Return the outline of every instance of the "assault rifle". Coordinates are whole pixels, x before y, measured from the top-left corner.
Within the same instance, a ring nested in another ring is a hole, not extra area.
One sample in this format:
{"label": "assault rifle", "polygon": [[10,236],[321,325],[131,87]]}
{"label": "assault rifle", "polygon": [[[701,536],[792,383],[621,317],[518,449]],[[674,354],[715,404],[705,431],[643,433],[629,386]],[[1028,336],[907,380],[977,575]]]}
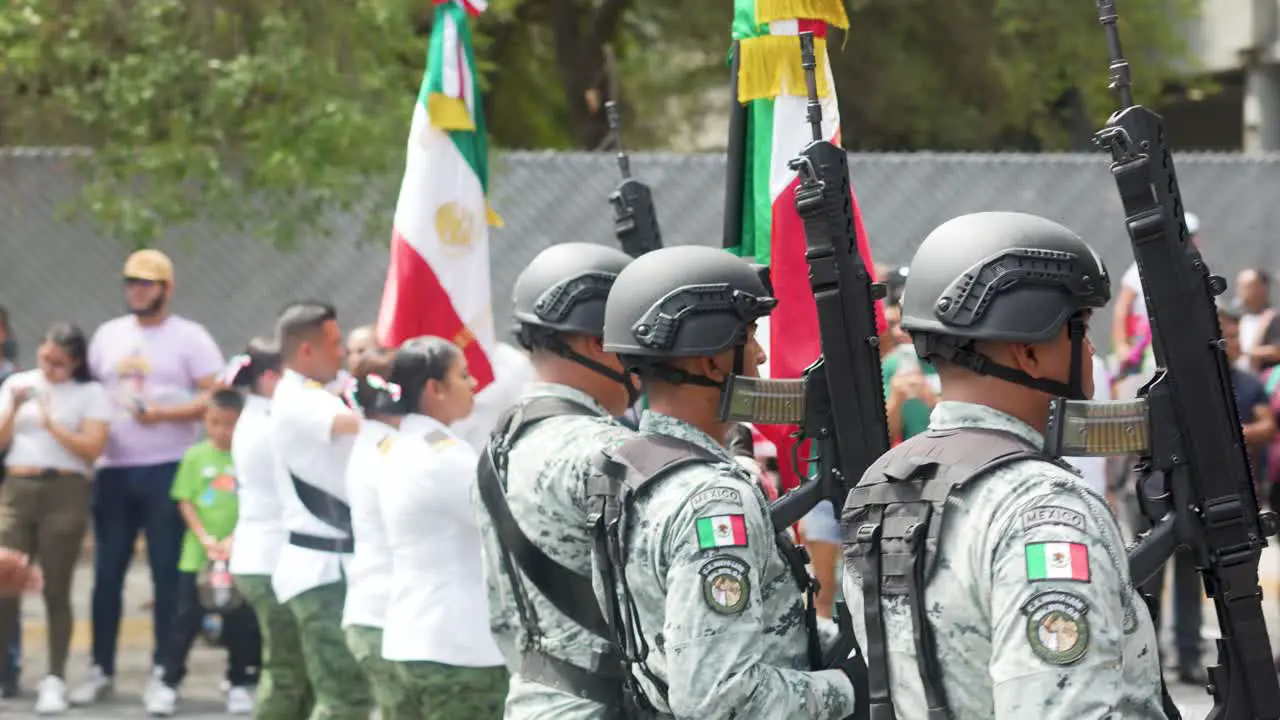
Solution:
{"label": "assault rifle", "polygon": [[1226,290],[1226,280],[1211,273],[1187,232],[1182,201],[1161,116],[1133,102],[1128,65],[1122,54],[1117,28],[1115,0],[1097,0],[1099,20],[1105,30],[1110,54],[1111,88],[1117,92],[1121,106],[1096,136],[1095,143],[1112,154],[1111,172],[1118,186],[1150,316],[1157,372],[1134,403],[1092,403],[1061,400],[1054,402],[1045,450],[1058,456],[1138,454],[1139,468],[1164,483],[1155,497],[1150,495],[1149,483],[1140,481],[1138,495],[1148,516],[1156,515],[1150,503],[1158,500],[1167,508],[1128,553],[1133,582],[1140,584],[1154,575],[1177,547],[1187,548],[1215,605],[1223,639],[1217,641],[1218,665],[1209,668],[1209,689],[1215,701],[1210,720],[1280,719],[1280,685],[1274,668],[1261,602],[1258,568],[1261,552],[1276,529],[1275,514],[1259,512],[1214,298]]}
{"label": "assault rifle", "polygon": [[788,166],[797,172],[801,182],[795,193],[795,206],[804,226],[810,283],[815,299],[823,354],[796,380],[769,380],[734,377],[722,414],[728,418],[765,424],[799,424],[801,435],[813,441],[820,468],[816,478],[789,492],[771,506],[771,518],[776,531],[786,530],[822,500],[830,500],[839,514],[850,489],[857,484],[866,468],[889,449],[889,436],[881,375],[875,302],[885,296],[885,287],[874,282],[858,251],[846,151],[823,138],[821,103],[818,99],[813,34],[806,32],[799,35],[808,95],[807,113],[814,140]]}
{"label": "assault rifle", "polygon": [[622,183],[608,196],[615,213],[614,225],[615,234],[625,252],[634,258],[662,247],[661,234],[650,188],[632,177],[628,155],[623,147],[619,111],[615,101],[610,100],[605,103],[606,116],[610,129],[614,136],[617,150],[617,161],[622,177]]}

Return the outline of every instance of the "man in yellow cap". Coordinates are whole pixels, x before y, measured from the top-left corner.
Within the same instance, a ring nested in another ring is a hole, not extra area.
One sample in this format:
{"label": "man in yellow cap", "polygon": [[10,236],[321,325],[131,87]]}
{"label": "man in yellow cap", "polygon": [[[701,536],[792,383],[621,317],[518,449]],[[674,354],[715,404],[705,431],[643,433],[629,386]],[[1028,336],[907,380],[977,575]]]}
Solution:
{"label": "man in yellow cap", "polygon": [[[117,409],[109,430],[109,440],[94,482],[93,525],[95,540],[95,582],[92,600],[92,645],[93,667],[85,683],[69,693],[73,704],[89,704],[111,693],[119,630],[123,584],[138,533],[144,532],[153,582],[155,648],[165,647],[171,617],[175,614],[178,564],[184,524],[169,494],[178,461],[198,437],[205,393],[212,388],[225,363],[221,351],[204,326],[169,311],[174,289],[174,263],[160,250],[144,249],[130,255],[124,265],[122,278],[128,313],[105,323],[96,330],[89,349],[89,365],[94,375],[107,386]],[[147,696],[157,683],[160,669],[157,653],[155,674]]]}

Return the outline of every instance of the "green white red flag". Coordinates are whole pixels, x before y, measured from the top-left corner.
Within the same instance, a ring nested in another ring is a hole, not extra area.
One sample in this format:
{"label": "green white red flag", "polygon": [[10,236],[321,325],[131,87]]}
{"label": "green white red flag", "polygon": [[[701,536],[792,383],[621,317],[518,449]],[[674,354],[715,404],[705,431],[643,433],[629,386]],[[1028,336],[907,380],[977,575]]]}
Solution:
{"label": "green white red flag", "polygon": [[[778,306],[767,321],[760,324],[756,333],[770,358],[761,375],[776,378],[797,378],[821,353],[815,302],[809,286],[803,226],[793,204],[798,175],[786,166],[813,140],[806,113],[807,95],[798,37],[801,32],[814,33],[818,88],[823,113],[822,130],[825,139],[840,146],[840,116],[827,53],[827,26],[849,27],[842,0],[735,0],[732,34],[738,48],[736,85],[738,102],[746,107],[746,136],[741,178],[729,178],[743,187],[740,243],[727,249],[755,262],[769,266]],[[795,488],[804,469],[792,467],[793,427],[759,426],[759,430],[776,446],[783,489]],[[855,196],[853,203],[859,253],[869,270],[874,266]],[[884,327],[883,308],[877,303],[877,326]]]}
{"label": "green white red flag", "polygon": [[403,180],[396,208],[389,267],[377,324],[378,340],[386,347],[396,347],[413,336],[432,335],[449,339],[462,348],[479,389],[491,383],[494,375],[490,359],[495,340],[489,281],[489,225],[502,223],[488,206],[488,146],[468,18],[477,15],[486,8],[485,0],[437,0],[424,77],[413,111]]}

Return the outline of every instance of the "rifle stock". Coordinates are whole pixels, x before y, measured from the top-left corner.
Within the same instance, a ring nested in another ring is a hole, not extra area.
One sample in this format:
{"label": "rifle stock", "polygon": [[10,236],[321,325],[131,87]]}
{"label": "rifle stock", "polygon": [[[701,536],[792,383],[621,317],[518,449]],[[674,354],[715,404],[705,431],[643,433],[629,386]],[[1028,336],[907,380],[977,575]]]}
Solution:
{"label": "rifle stock", "polygon": [[1097,0],[1099,20],[1106,33],[1111,59],[1111,87],[1117,91],[1122,107],[1096,136],[1096,143],[1112,155],[1111,172],[1117,183],[1147,303],[1158,371],[1143,391],[1150,417],[1150,442],[1144,463],[1163,473],[1172,510],[1131,552],[1130,562],[1135,581],[1152,574],[1177,545],[1189,549],[1215,607],[1223,638],[1217,641],[1218,664],[1209,668],[1210,689],[1215,701],[1210,720],[1280,719],[1280,684],[1275,673],[1258,584],[1258,564],[1268,536],[1275,533],[1275,514],[1259,512],[1214,298],[1226,289],[1225,280],[1211,273],[1186,230],[1183,205],[1161,116],[1131,101],[1128,65],[1122,54],[1116,23],[1116,0]]}
{"label": "rifle stock", "polygon": [[638,257],[648,252],[662,247],[661,234],[650,188],[632,177],[628,156],[623,146],[619,110],[615,101],[611,100],[605,103],[606,116],[617,146],[617,159],[622,181],[608,197],[615,214],[614,224],[615,234],[625,252],[633,257]]}

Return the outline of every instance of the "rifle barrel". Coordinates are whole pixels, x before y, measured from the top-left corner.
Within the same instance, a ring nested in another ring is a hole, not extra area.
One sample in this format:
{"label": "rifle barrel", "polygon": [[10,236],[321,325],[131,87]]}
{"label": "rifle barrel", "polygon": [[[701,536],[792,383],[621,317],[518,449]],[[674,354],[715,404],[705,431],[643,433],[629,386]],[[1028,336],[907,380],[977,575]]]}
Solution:
{"label": "rifle barrel", "polygon": [[629,163],[629,158],[624,148],[621,129],[620,113],[616,101],[610,100],[605,103],[606,120],[613,135],[617,152],[617,163],[624,180],[632,178]]}
{"label": "rifle barrel", "polygon": [[802,67],[805,73],[806,88],[808,97],[807,110],[807,118],[811,128],[813,141],[819,141],[823,140],[821,127],[822,117],[822,108],[818,97],[816,73],[816,58],[814,44],[814,37],[812,32],[801,32],[799,36],[801,49]]}
{"label": "rifle barrel", "polygon": [[1117,22],[1116,0],[1097,0],[1099,22],[1104,29],[1110,58],[1110,80],[1109,89],[1116,91],[1122,110],[1133,106],[1130,67],[1123,55]]}

